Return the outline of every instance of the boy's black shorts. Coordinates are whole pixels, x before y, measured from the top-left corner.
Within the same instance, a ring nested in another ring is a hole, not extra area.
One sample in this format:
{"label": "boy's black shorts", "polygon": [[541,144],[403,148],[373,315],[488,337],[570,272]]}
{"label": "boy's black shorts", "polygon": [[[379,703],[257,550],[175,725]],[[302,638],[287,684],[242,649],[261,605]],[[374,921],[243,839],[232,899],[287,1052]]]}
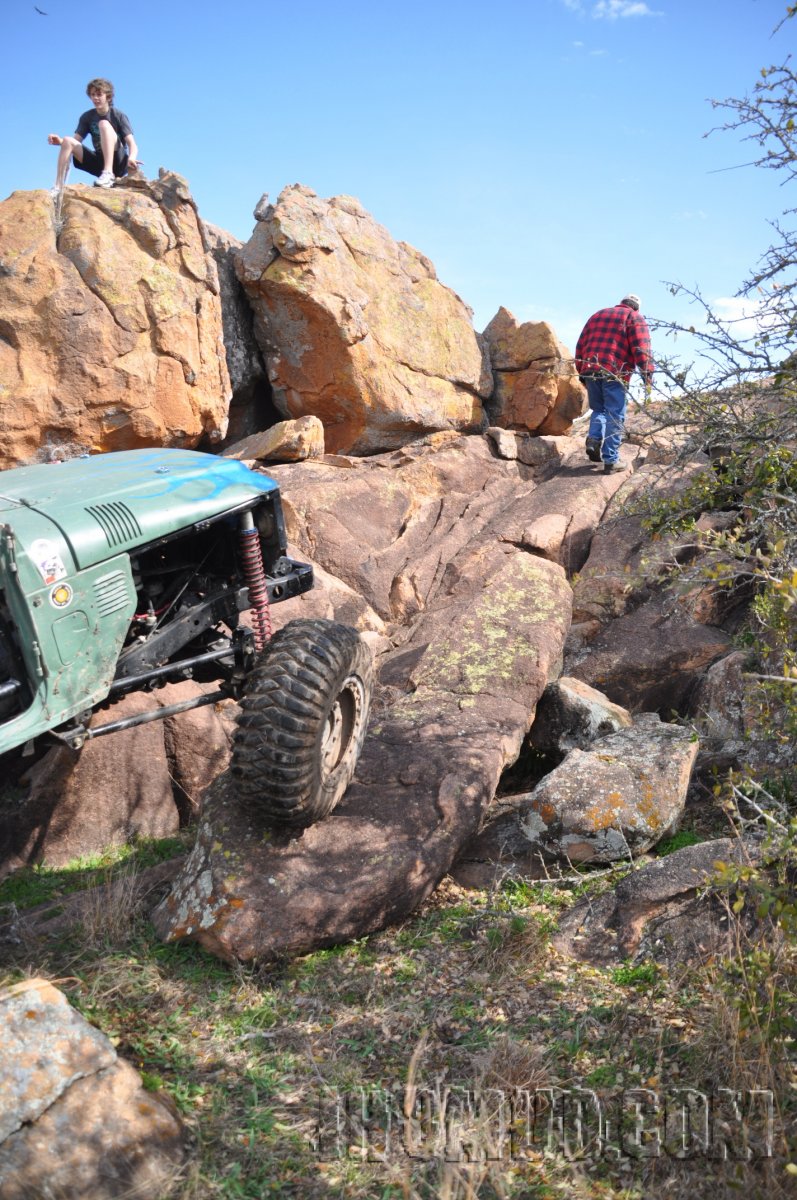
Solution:
{"label": "boy's black shorts", "polygon": [[[74,166],[98,178],[103,171],[103,155],[92,148],[83,146],[83,161],[78,161],[77,157],[73,155]],[[112,167],[113,175],[118,178],[127,174],[128,164],[128,152],[126,147],[122,147],[118,140],[114,152]]]}

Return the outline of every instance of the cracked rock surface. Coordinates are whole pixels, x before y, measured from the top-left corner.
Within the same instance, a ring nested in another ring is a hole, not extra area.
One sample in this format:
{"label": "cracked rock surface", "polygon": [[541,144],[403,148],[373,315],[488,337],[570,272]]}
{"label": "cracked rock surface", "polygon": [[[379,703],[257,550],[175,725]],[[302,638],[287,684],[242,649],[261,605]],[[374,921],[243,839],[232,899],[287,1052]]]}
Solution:
{"label": "cracked rock surface", "polygon": [[217,270],[187,185],[181,177],[165,171],[158,181],[124,180],[108,191],[81,184],[65,187],[59,223],[47,191],[16,192],[0,205],[0,468],[79,453],[118,450],[151,445],[194,446],[204,434],[221,439],[226,431],[230,386],[224,352]]}
{"label": "cracked rock surface", "polygon": [[277,620],[318,613],[354,623],[379,652],[380,676],[363,753],[351,787],[333,814],[297,837],[277,836],[256,827],[236,806],[235,781],[227,772],[206,793],[197,842],[170,894],[153,915],[158,935],[169,940],[191,938],[225,959],[273,959],[360,936],[408,914],[435,887],[478,826],[494,796],[503,768],[516,758],[545,686],[560,673],[564,642],[570,623],[571,591],[563,565],[524,543],[523,533],[538,515],[554,507],[573,536],[562,541],[560,558],[582,557],[589,524],[596,525],[620,479],[589,470],[580,443],[562,447],[562,458],[533,469],[517,459],[496,459],[487,438],[439,433],[398,451],[356,461],[339,457],[277,467],[292,543],[323,569],[322,588],[276,607]]}

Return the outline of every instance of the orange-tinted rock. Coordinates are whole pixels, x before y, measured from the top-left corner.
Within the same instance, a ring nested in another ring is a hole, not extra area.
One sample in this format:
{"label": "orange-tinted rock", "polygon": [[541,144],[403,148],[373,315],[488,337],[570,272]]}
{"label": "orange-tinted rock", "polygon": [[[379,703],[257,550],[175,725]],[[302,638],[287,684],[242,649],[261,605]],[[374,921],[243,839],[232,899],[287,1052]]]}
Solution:
{"label": "orange-tinted rock", "polygon": [[642,853],[676,828],[684,808],[690,778],[699,744],[688,729],[663,723],[653,713],[639,716],[633,726],[596,739],[587,750],[572,749],[561,763],[538,784],[519,816],[527,838],[545,854],[576,862],[615,862]]}
{"label": "orange-tinted rock", "polygon": [[253,434],[227,447],[222,456],[247,461],[291,462],[322,458],[325,448],[323,424],[316,416],[306,416],[295,420],[280,422],[264,431]]}
{"label": "orange-tinted rock", "polygon": [[502,306],[484,331],[483,337],[489,352],[495,379],[495,390],[489,406],[492,421],[497,426],[553,435],[567,433],[574,419],[585,410],[586,391],[576,374],[572,355],[556,336],[547,322],[527,322],[519,324],[510,312]]}
{"label": "orange-tinted rock", "polygon": [[65,188],[60,229],[56,228],[53,202],[46,191],[16,192],[0,205],[0,466],[8,467],[46,458],[151,445],[194,446],[204,434],[221,439],[225,431],[231,389],[225,361],[216,265],[205,247],[202,228],[184,180],[166,172],[159,181],[121,183],[109,191],[80,185]]}
{"label": "orange-tinted rock", "polygon": [[276,407],[289,419],[313,413],[323,421],[327,450],[363,454],[400,446],[431,430],[477,430],[482,420],[482,400],[491,394],[492,379],[468,309],[455,293],[438,281],[432,263],[410,245],[396,242],[353,197],[339,196],[326,201],[299,184],[284,189],[276,204],[257,207],[258,223],[248,244],[237,254],[237,271],[255,309],[255,329],[266,359]]}

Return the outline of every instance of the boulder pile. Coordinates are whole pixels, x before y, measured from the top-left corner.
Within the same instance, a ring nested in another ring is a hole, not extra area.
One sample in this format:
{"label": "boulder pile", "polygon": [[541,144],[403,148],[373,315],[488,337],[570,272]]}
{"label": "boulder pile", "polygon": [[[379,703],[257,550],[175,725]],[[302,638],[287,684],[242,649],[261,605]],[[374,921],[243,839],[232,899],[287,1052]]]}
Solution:
{"label": "boulder pile", "polygon": [[[651,545],[632,501],[641,495],[669,495],[708,468],[703,459],[671,470],[666,443],[651,442],[642,421],[621,450],[621,472],[606,476],[586,459],[577,421],[586,403],[570,354],[545,322],[520,323],[503,307],[480,336],[467,309],[422,253],[392,238],[352,196],[323,199],[298,183],[256,206],[254,233],[245,245],[202,222],[183,179],[163,170],[158,181],[126,180],[108,192],[80,185],[66,188],[59,221],[47,193],[16,194],[0,204],[0,355],[5,466],[141,445],[199,445],[267,468],[280,484],[292,554],[313,563],[317,587],[275,609],[276,626],[298,616],[332,617],[356,628],[376,653],[378,680],[369,730],[354,784],[330,818],[291,838],[255,828],[236,806],[236,784],[228,769],[233,702],[117,734],[113,746],[90,742],[79,756],[57,749],[19,777],[19,789],[0,809],[3,871],[32,860],[55,864],[137,836],[163,836],[199,815],[197,843],[153,917],[160,937],[194,939],[228,960],[276,958],[360,935],[408,914],[450,870],[493,881],[498,873],[546,871],[552,863],[613,862],[642,855],[680,822],[700,742],[674,720],[700,705],[715,761],[738,753],[744,725],[743,703],[725,714],[714,681],[742,668],[730,653],[727,596],[711,586],[678,595],[668,587],[681,562],[701,549],[674,536]],[[530,752],[546,769],[509,791],[506,770]]]}

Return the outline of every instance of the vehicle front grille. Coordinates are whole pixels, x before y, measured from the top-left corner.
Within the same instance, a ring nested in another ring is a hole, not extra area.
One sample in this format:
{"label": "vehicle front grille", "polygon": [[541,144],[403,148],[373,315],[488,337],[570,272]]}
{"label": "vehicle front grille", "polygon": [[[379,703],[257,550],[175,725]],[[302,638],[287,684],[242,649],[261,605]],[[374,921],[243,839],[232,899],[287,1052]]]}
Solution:
{"label": "vehicle front grille", "polygon": [[102,529],[104,533],[109,546],[113,548],[119,547],[141,537],[141,528],[134,513],[123,502],[112,502],[98,505],[86,506],[86,512],[95,519]]}
{"label": "vehicle front grille", "polygon": [[129,603],[130,598],[128,593],[127,580],[122,572],[117,571],[97,579],[94,584],[94,596],[98,612],[101,617],[106,617],[126,607]]}

